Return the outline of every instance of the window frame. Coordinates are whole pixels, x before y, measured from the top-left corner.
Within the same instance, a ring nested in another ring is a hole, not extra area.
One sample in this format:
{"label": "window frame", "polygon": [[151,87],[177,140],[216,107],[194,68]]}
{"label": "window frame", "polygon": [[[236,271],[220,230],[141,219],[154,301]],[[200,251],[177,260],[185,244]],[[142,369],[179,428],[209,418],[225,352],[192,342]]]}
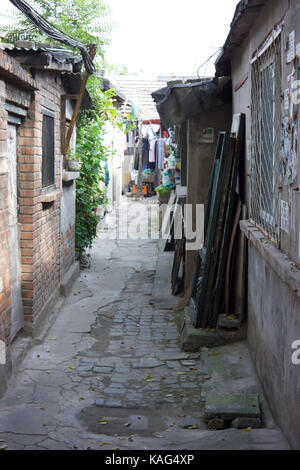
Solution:
{"label": "window frame", "polygon": [[[56,189],[56,178],[55,169],[56,159],[55,136],[55,112],[45,108],[43,108],[42,111],[42,166],[41,170],[42,176],[42,193],[51,191]],[[44,179],[45,175],[44,166],[45,162],[44,149],[44,137],[45,139],[44,132],[44,117],[52,118],[53,122],[53,126],[52,145],[52,165],[51,174],[46,181]]]}
{"label": "window frame", "polygon": [[[251,133],[252,137],[251,164],[251,221],[276,244],[280,244],[280,210],[279,206],[280,194],[279,184],[280,172],[281,150],[281,135],[279,139],[277,134],[279,127],[281,130],[282,116],[282,105],[281,101],[282,81],[282,35],[281,33],[257,59],[251,63],[251,75],[252,79],[251,88]],[[266,133],[266,129],[263,125],[263,120],[268,104],[267,99],[264,103],[264,81],[263,72],[269,69],[273,65],[272,120],[272,148],[265,153],[263,149],[264,144],[263,137]],[[264,189],[272,177],[272,187],[268,186],[268,191]],[[272,214],[267,212],[268,206],[272,210]],[[268,157],[272,155],[272,161]],[[279,70],[275,69],[279,66]]]}

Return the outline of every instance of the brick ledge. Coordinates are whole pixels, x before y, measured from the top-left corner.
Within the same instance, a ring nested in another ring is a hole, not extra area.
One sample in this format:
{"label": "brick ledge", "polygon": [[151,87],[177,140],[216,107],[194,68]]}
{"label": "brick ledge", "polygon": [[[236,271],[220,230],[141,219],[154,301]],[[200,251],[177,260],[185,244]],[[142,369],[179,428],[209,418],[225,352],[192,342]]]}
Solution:
{"label": "brick ledge", "polygon": [[61,196],[61,192],[59,190],[55,190],[48,193],[41,194],[39,198],[40,199],[40,203],[48,203],[53,202],[59,200]]}

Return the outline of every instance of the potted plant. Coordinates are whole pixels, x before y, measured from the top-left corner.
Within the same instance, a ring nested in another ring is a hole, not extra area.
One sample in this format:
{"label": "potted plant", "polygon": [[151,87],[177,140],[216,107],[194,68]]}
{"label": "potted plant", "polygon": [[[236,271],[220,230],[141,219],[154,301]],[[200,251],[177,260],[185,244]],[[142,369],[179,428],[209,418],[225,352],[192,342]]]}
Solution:
{"label": "potted plant", "polygon": [[76,154],[69,149],[67,153],[66,160],[66,166],[68,171],[75,172],[80,172],[82,166],[82,162],[78,161],[76,157]]}
{"label": "potted plant", "polygon": [[160,203],[168,203],[169,199],[171,193],[174,188],[174,186],[164,186],[162,185],[156,188],[155,187],[155,191],[158,195],[158,198]]}

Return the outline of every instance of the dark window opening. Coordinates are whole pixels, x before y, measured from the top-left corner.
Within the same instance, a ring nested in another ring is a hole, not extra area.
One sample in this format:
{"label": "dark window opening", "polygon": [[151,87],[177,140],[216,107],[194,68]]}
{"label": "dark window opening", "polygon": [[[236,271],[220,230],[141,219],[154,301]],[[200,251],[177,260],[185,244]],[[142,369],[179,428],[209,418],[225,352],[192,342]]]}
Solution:
{"label": "dark window opening", "polygon": [[43,119],[42,142],[42,184],[43,188],[48,187],[54,185],[55,181],[55,161],[54,138],[54,118],[51,116],[43,114]]}

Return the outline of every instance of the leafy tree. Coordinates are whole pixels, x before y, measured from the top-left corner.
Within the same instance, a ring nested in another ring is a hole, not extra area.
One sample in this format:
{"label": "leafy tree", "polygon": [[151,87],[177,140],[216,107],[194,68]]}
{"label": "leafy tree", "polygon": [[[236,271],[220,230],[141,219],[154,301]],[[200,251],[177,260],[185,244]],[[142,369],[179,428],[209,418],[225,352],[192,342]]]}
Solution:
{"label": "leafy tree", "polygon": [[[67,35],[86,44],[97,44],[99,53],[103,56],[103,46],[109,42],[111,27],[105,20],[109,12],[109,8],[104,2],[104,0],[28,0],[28,2],[42,17],[55,27]],[[7,25],[0,27],[0,33],[4,36],[6,41],[14,43],[20,39],[36,41],[49,42],[49,38],[44,35],[23,13],[18,10],[11,12],[6,12]]]}
{"label": "leafy tree", "polygon": [[[109,121],[123,130],[123,122],[119,120],[117,110],[114,104],[115,91],[111,90],[103,91],[101,80],[96,73],[89,77],[88,88],[93,100],[94,105],[93,109],[81,111],[77,123],[78,129],[76,147],[76,157],[83,163],[80,176],[77,181],[76,200],[76,251],[80,256],[92,245],[92,241],[96,237],[97,219],[95,212],[98,206],[106,203],[106,190],[101,189],[101,184],[104,180],[105,175],[102,163],[106,161],[112,151],[103,145],[104,122]],[[111,27],[105,20],[109,10],[103,0],[27,0],[40,15],[56,28],[68,36],[87,44],[97,44],[98,62],[95,58],[97,71],[100,67],[99,56],[103,64],[104,58],[103,52],[104,45],[108,43]],[[22,39],[35,41],[50,42],[21,12],[15,11],[12,16],[6,15],[8,25],[0,28],[0,34],[4,34],[5,41],[12,42]],[[71,51],[76,55],[79,51]]]}

